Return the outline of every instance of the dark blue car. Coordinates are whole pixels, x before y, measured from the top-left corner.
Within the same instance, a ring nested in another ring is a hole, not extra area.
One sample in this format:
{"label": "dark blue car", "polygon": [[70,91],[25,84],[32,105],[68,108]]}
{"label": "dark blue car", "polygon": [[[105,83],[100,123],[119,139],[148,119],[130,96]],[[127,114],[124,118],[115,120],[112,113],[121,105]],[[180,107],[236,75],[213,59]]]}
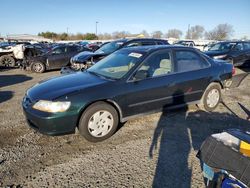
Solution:
{"label": "dark blue car", "polygon": [[84,72],[79,72],[65,75],[50,79],[40,83],[31,88],[27,91],[22,104],[28,122],[31,127],[45,134],[52,135],[57,135],[73,133],[77,127],[81,135],[83,135],[87,140],[95,142],[104,140],[111,136],[117,129],[119,122],[124,122],[133,117],[147,113],[169,108],[177,107],[193,103],[197,104],[202,108],[208,111],[215,110],[221,99],[221,90],[227,86],[227,82],[231,80],[232,76],[233,65],[222,61],[216,61],[201,53],[193,48],[176,46],[162,46],[131,47],[119,50],[106,57]]}

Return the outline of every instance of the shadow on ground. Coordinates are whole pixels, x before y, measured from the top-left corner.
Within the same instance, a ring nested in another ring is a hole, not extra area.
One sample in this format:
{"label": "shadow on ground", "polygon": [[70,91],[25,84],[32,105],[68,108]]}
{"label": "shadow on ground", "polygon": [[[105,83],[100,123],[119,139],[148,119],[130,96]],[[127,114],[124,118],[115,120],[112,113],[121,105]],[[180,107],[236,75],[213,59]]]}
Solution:
{"label": "shadow on ground", "polygon": [[0,91],[0,103],[4,102],[11,99],[13,96],[13,92],[11,91]]}
{"label": "shadow on ground", "polygon": [[16,75],[0,75],[0,88],[3,87],[12,85],[24,82],[32,79],[32,77],[25,75],[18,74]]}
{"label": "shadow on ground", "polygon": [[13,70],[14,69],[18,69],[15,67],[10,67],[0,66],[0,73],[6,71]]}
{"label": "shadow on ground", "polygon": [[[232,128],[239,128],[245,130],[250,130],[250,121],[242,119],[231,113],[223,113],[213,112],[209,113],[203,111],[187,112],[187,108],[183,108],[182,111],[175,114],[167,112],[163,112],[161,117],[155,130],[149,152],[151,159],[154,155],[154,151],[159,149],[159,155],[152,187],[191,187],[192,174],[195,174],[190,166],[190,152],[193,150],[198,150],[205,139],[212,134],[221,132],[224,130]],[[245,111],[248,108],[244,107]]]}
{"label": "shadow on ground", "polygon": [[236,67],[246,73],[250,73],[250,62],[248,63],[247,63],[241,66]]}

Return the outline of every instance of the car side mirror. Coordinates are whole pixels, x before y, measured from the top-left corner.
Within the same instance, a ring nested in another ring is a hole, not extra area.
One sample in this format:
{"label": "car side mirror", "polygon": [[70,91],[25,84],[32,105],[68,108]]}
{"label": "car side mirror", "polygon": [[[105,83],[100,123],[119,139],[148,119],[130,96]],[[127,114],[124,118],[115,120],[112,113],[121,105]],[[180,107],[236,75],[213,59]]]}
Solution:
{"label": "car side mirror", "polygon": [[144,79],[148,77],[148,71],[144,70],[140,70],[138,71],[137,71],[133,78],[133,80],[140,80]]}

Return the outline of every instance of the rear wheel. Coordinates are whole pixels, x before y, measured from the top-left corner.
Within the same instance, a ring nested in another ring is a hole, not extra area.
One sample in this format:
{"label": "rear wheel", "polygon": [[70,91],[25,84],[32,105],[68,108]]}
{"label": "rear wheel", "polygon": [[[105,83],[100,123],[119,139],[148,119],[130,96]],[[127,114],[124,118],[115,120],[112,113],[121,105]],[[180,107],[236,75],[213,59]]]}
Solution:
{"label": "rear wheel", "polygon": [[112,136],[117,129],[118,123],[118,115],[116,110],[110,105],[104,102],[97,102],[91,105],[85,110],[80,119],[78,128],[81,135],[87,140],[93,142],[97,142],[102,141]]}
{"label": "rear wheel", "polygon": [[36,62],[32,64],[32,71],[38,73],[43,73],[45,70],[45,65],[43,63],[39,62]]}
{"label": "rear wheel", "polygon": [[205,91],[201,100],[200,104],[198,104],[198,107],[203,110],[208,111],[212,111],[218,106],[220,102],[222,97],[221,96],[221,86],[217,83],[213,83],[209,85]]}
{"label": "rear wheel", "polygon": [[8,55],[4,55],[0,57],[0,65],[8,67],[14,67],[15,65],[15,60],[12,56]]}

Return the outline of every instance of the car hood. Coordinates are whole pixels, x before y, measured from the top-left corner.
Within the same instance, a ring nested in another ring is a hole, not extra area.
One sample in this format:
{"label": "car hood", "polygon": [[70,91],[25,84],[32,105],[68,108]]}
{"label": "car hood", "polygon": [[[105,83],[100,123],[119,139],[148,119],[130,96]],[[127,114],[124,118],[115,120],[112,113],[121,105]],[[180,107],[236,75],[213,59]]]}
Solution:
{"label": "car hood", "polygon": [[228,53],[224,51],[207,51],[203,53],[205,53],[205,54],[211,57],[222,55],[224,55]]}
{"label": "car hood", "polygon": [[76,72],[78,73],[74,73],[56,77],[51,78],[38,83],[27,91],[27,95],[33,100],[31,101],[44,100],[54,100],[58,98],[87,88],[92,86],[96,86],[104,83],[109,81],[102,78],[87,72]]}
{"label": "car hood", "polygon": [[93,57],[94,58],[108,55],[104,53],[100,53],[94,52],[85,51],[83,52],[82,52],[78,54],[73,57],[72,56],[72,61],[75,62],[79,63],[83,63],[87,60],[88,60]]}

